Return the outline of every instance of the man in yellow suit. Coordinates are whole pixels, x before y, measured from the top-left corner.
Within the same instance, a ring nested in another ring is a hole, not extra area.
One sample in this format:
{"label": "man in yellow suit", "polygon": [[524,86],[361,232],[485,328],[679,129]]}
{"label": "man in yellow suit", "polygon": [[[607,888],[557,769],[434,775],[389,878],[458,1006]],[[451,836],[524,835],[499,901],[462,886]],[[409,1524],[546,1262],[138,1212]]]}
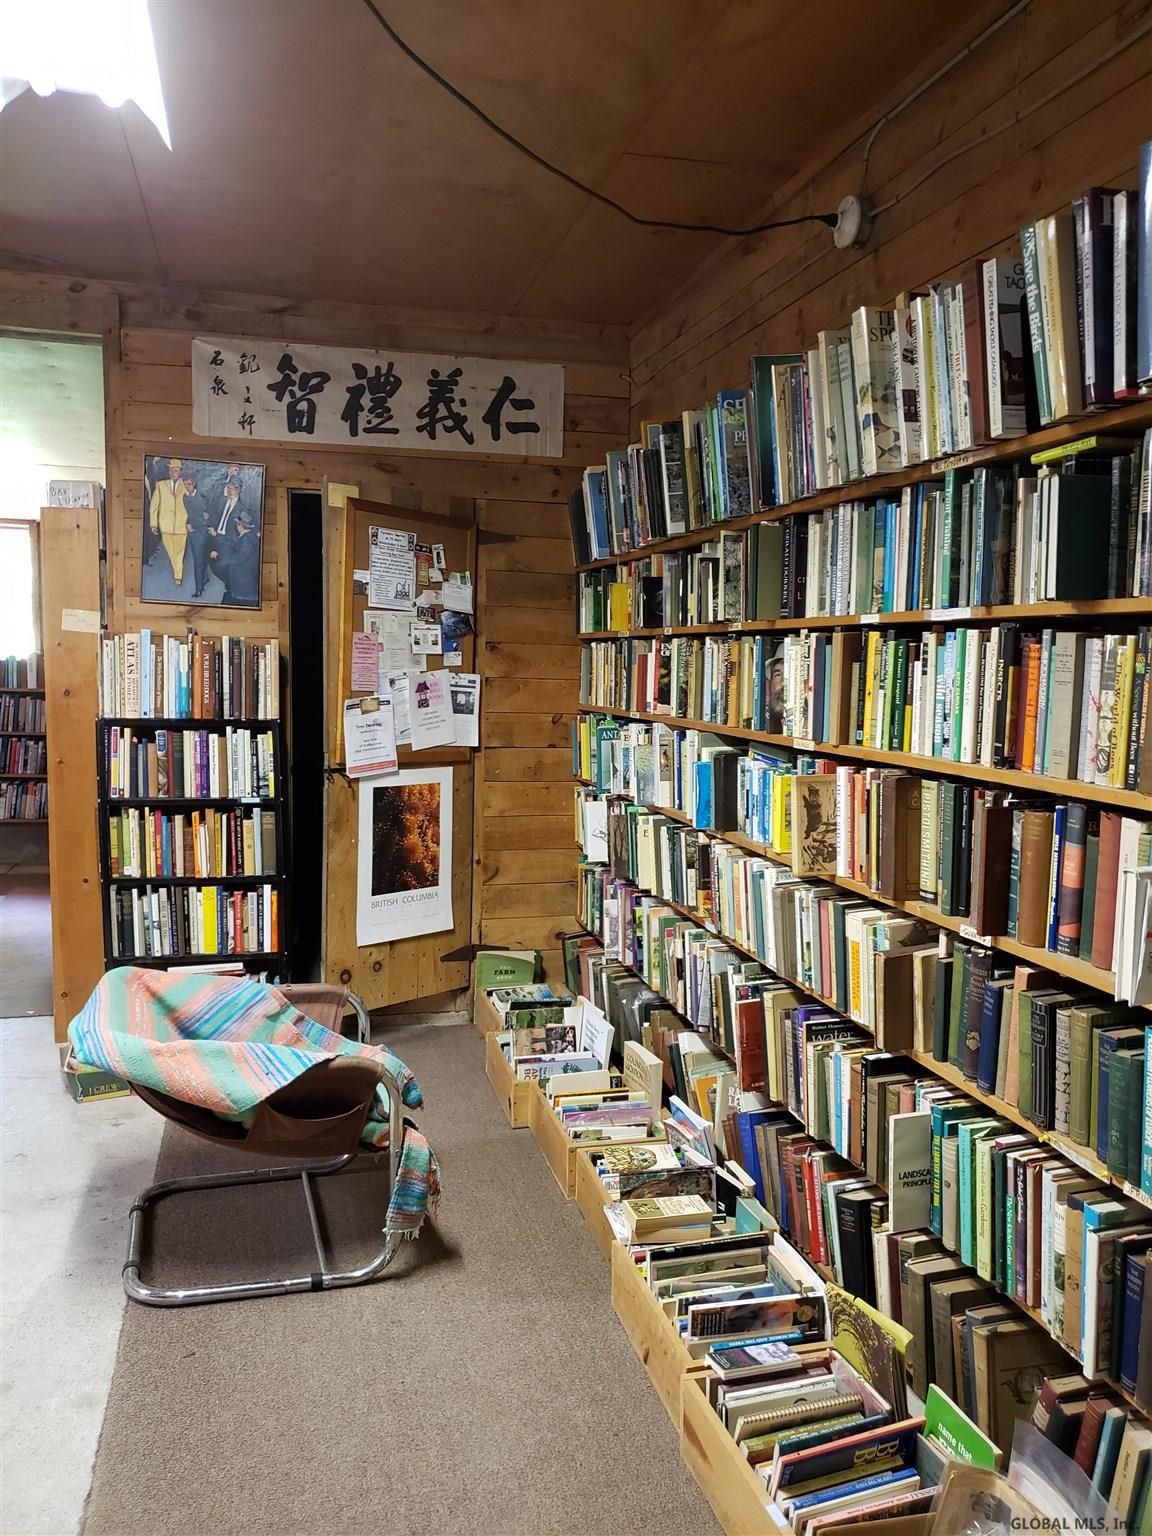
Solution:
{"label": "man in yellow suit", "polygon": [[181,586],[187,541],[187,516],[184,505],[184,487],[182,479],[182,461],[179,457],[168,460],[168,478],[155,483],[149,505],[149,520],[152,531],[159,534],[171,565],[174,581],[177,586]]}

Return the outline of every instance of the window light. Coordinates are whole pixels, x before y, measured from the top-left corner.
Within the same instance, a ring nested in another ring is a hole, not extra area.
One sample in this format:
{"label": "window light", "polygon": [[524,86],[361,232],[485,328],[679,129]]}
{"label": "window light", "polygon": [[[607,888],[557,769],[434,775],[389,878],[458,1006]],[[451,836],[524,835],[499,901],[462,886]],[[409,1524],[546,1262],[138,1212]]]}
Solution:
{"label": "window light", "polygon": [[97,95],[108,107],[117,108],[130,98],[154,124],[168,149],[172,148],[151,25],[146,0],[16,0],[7,7],[0,43],[0,110],[29,87],[43,97],[58,90]]}

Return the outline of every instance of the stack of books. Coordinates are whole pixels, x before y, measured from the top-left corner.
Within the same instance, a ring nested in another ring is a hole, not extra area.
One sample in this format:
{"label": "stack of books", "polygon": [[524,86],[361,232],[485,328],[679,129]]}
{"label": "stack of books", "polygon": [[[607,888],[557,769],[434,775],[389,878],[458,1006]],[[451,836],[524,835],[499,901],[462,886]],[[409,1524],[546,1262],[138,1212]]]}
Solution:
{"label": "stack of books", "polygon": [[211,729],[185,730],[125,725],[108,727],[103,736],[104,776],[109,798],[274,798],[277,792],[277,769],[274,733],[230,725]]}
{"label": "stack of books", "polygon": [[1152,531],[1146,490],[1152,468],[1152,432],[1140,439],[1094,434],[1031,455],[1031,475],[1000,466],[948,468],[941,475],[877,499],[847,501],[817,512],[725,532],[691,550],[654,553],[617,566],[582,572],[579,581],[580,629],[585,632],[759,623],[798,618],[915,612],[1050,600],[1062,602],[1145,596],[1152,594]]}
{"label": "stack of books", "polygon": [[171,813],[133,808],[111,812],[108,817],[109,874],[113,878],[197,878],[259,876],[277,872],[277,826],[274,811],[257,808],[229,811],[210,809]]}
{"label": "stack of books", "polygon": [[[1144,170],[1140,190],[1091,188],[1067,210],[1023,227],[1018,251],[967,266],[954,280],[938,282],[889,306],[860,306],[843,328],[821,331],[805,352],[752,358],[749,388],[727,390],[677,419],[643,423],[639,441],[606,456],[606,464],[588,469],[570,507],[574,548],[580,565],[643,548],[646,544],[951,455],[1136,398],[1152,379],[1152,350],[1137,338],[1151,334],[1152,280],[1137,256],[1141,228],[1147,229],[1151,174]],[[1152,160],[1152,145],[1143,146],[1143,161]]]}
{"label": "stack of books", "polygon": [[273,719],[279,716],[280,672],[278,640],[250,641],[238,636],[208,637],[189,631],[184,638],[154,635],[149,629],[107,637],[100,642],[100,710],[105,718],[208,718],[238,720]]}
{"label": "stack of books", "polygon": [[537,1081],[543,1089],[554,1073],[575,1074],[600,1071],[603,1064],[594,1051],[584,1048],[582,1011],[570,994],[556,991],[547,983],[526,983],[521,985],[488,990],[487,997],[498,1018],[497,1042],[519,1081]]}
{"label": "stack of books", "polygon": [[760,733],[783,744],[808,742],[869,749],[1147,790],[1152,772],[1144,750],[1150,706],[1146,684],[1151,643],[1148,627],[1094,634],[1011,621],[988,627],[806,631],[797,635],[687,636],[590,642],[582,652],[581,701],[588,707],[663,716],[690,729],[691,722]]}
{"label": "stack of books", "polygon": [[1142,1529],[1144,1515],[1152,1490],[1152,1426],[1108,1389],[1078,1373],[1055,1375],[1045,1380],[1033,1414],[1033,1423],[1090,1478],[1093,1486],[1126,1529]]}
{"label": "stack of books", "polygon": [[271,954],[279,950],[279,889],[269,883],[243,890],[215,884],[173,887],[108,885],[110,963],[197,956]]}

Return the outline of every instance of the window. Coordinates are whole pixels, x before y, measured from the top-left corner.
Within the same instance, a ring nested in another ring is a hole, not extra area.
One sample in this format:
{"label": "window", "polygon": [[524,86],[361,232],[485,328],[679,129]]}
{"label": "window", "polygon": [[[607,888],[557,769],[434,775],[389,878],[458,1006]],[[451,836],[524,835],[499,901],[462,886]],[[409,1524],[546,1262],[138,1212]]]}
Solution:
{"label": "window", "polygon": [[0,519],[0,656],[26,656],[40,649],[39,597],[38,590],[38,524],[32,521]]}

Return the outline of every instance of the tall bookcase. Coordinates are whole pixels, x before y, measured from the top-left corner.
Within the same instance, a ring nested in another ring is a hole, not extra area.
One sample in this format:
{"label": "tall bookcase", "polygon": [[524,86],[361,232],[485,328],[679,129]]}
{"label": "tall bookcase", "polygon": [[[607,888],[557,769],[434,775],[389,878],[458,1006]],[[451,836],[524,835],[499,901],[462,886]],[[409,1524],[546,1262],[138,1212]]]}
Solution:
{"label": "tall bookcase", "polygon": [[[650,641],[646,666],[660,674],[660,643],[688,635],[746,642],[755,635],[828,636],[827,657],[829,696],[840,698],[831,716],[850,711],[853,701],[845,697],[847,668],[867,653],[868,635],[985,629],[1009,622],[1100,635],[1114,630],[1145,631],[1152,625],[1152,598],[1122,596],[1085,601],[1005,602],[947,609],[903,606],[898,611],[806,613],[801,616],[667,625],[652,621],[640,580],[631,580],[637,561],[692,550],[726,535],[801,518],[941,479],[948,471],[1031,463],[1033,457],[1102,433],[1113,443],[1128,434],[1135,447],[1152,425],[1152,398],[1121,404],[1090,419],[1071,420],[953,456],[849,483],[765,510],[708,524],[604,558],[576,562],[581,584],[593,573],[605,573],[617,592],[603,586],[595,601],[599,624],[579,631],[586,651],[579,711],[586,721],[653,723],[681,733],[706,733],[725,747],[776,754],[787,749],[809,760],[811,773],[837,767],[901,771],[938,786],[950,783],[1012,791],[1023,805],[1053,806],[1070,801],[1133,818],[1152,817],[1148,770],[1152,733],[1129,721],[1138,768],[1121,782],[1084,782],[1073,763],[1064,776],[909,752],[896,745],[863,745],[851,730],[828,729],[828,714],[815,737],[757,729],[736,717],[725,677],[712,697],[721,699],[706,718],[636,707],[635,640]],[[737,830],[719,830],[686,811],[680,769],[669,772],[656,799],[630,803],[672,824],[695,829],[710,845],[788,868],[811,886],[862,899],[871,907],[915,918],[946,945],[974,946],[1007,963],[1018,961],[1112,999],[1117,991],[1111,967],[1011,935],[1002,921],[990,930],[975,927],[971,911],[948,909],[912,894],[885,894],[873,872],[865,881],[829,870],[797,870],[791,853]],[[914,1031],[892,1031],[888,1041],[875,1029],[876,1044],[908,1060],[1107,1185],[1150,1207],[1152,1194],[1097,1155],[1097,1149],[1038,1121],[1018,1103],[978,1085],[975,1076],[941,1055],[922,1018]],[[690,903],[664,863],[657,889],[634,890],[714,936],[743,959],[769,963],[748,932],[731,932],[703,902]],[[587,774],[589,734],[578,722],[574,774],[581,793],[630,800],[594,770]],[[864,1023],[836,998],[777,968],[774,973],[800,994],[858,1024]],[[620,650],[593,663],[591,647],[624,641]],[[633,968],[652,986],[651,956]],[[1016,1302],[1035,1322],[1047,1327],[1039,1308]],[[608,700],[588,696],[599,684],[613,694]],[[908,1005],[914,1004],[911,971],[905,977]],[[621,855],[616,848],[602,862],[611,869]],[[1148,510],[1152,488],[1145,484],[1141,504]],[[723,582],[723,553],[718,555],[716,580]],[[635,862],[624,881],[637,884]],[[1145,640],[1141,666],[1149,662]]]}
{"label": "tall bookcase", "polygon": [[[35,686],[10,686],[0,681],[0,824],[42,825],[47,823],[47,775],[44,688]],[[28,676],[28,667],[21,662],[17,675]],[[32,676],[39,676],[39,667],[33,667]]]}
{"label": "tall bookcase", "polygon": [[[103,717],[97,723],[98,807],[106,966],[204,964],[239,961],[248,969],[287,974],[287,891],[282,738],[279,720],[185,717]],[[267,744],[265,766],[271,769],[270,793],[262,793],[253,768],[250,792],[238,793],[229,764],[238,764],[228,747],[235,742],[245,763],[254,762],[256,739]],[[221,793],[170,794],[198,783]]]}

